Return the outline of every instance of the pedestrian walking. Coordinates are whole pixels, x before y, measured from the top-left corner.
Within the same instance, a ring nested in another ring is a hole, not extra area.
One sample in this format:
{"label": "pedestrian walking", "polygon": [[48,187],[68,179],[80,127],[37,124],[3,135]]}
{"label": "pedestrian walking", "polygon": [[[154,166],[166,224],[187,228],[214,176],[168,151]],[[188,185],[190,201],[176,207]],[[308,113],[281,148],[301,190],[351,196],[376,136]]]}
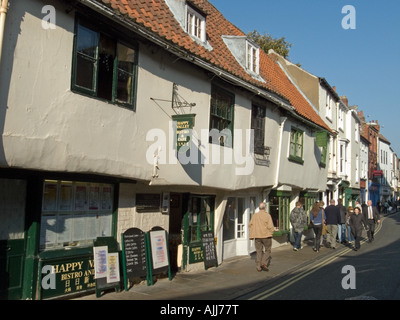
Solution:
{"label": "pedestrian walking", "polygon": [[364,214],[362,214],[358,206],[354,210],[354,215],[353,213],[350,217],[349,223],[351,228],[351,232],[355,239],[354,248],[355,252],[356,251],[360,249],[360,244],[363,228],[364,226],[367,231],[368,231],[368,227]]}
{"label": "pedestrian walking", "polygon": [[272,219],[270,215],[266,210],[266,204],[262,202],[259,206],[259,211],[254,214],[251,219],[249,225],[249,231],[250,239],[255,239],[256,257],[256,268],[258,272],[265,271],[269,271],[269,265],[271,260],[271,256],[272,238],[274,231],[274,227]]}
{"label": "pedestrian walking", "polygon": [[319,252],[321,241],[322,230],[322,226],[325,222],[325,213],[323,207],[323,203],[322,201],[320,202],[315,202],[310,212],[310,220],[312,224],[315,235],[314,241],[314,245],[313,249],[315,252]]}
{"label": "pedestrian walking", "polygon": [[327,228],[328,226],[327,243],[327,247],[330,248],[335,249],[336,247],[336,238],[338,234],[338,226],[340,223],[340,212],[339,208],[335,205],[335,201],[336,200],[332,199],[330,201],[330,205],[325,208],[326,222]]}
{"label": "pedestrian walking", "polygon": [[342,199],[338,199],[338,202],[337,207],[339,208],[340,214],[340,222],[338,225],[338,237],[339,243],[346,243],[346,209],[342,202]]}
{"label": "pedestrian walking", "polygon": [[372,202],[373,201],[369,200],[367,202],[367,206],[368,207],[364,208],[363,214],[367,223],[368,227],[368,231],[367,233],[369,241],[370,242],[374,241],[375,225],[380,222],[380,216],[377,208],[373,206],[372,207]]}
{"label": "pedestrian walking", "polygon": [[[349,206],[347,210],[346,216],[346,220],[347,238],[348,241],[351,245],[354,241],[354,237],[351,232],[350,219],[351,215],[355,214],[354,213],[354,210],[352,206]],[[361,205],[359,206],[355,206],[360,209],[359,210],[361,213]]]}
{"label": "pedestrian walking", "polygon": [[291,211],[290,216],[289,218],[292,226],[294,239],[294,243],[293,250],[297,251],[302,248],[301,244],[301,240],[304,229],[307,224],[307,215],[303,207],[302,203],[299,201],[297,202],[296,203],[296,207]]}

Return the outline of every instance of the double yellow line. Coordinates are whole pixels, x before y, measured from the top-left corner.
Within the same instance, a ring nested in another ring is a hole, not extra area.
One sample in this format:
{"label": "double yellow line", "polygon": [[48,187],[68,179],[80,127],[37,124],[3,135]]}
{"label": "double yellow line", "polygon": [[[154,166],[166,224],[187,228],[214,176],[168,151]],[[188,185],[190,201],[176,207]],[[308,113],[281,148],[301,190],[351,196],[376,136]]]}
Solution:
{"label": "double yellow line", "polygon": [[[325,259],[317,264],[311,267],[305,266],[299,270],[303,270],[298,274],[269,289],[249,298],[249,300],[263,300],[283,290],[304,278],[315,272],[339,258],[341,256],[353,250],[354,249],[348,248],[339,252],[333,256],[327,259]],[[381,222],[376,229],[375,233],[379,232],[382,226],[383,219],[382,217]],[[365,239],[360,243],[365,243],[366,241]]]}

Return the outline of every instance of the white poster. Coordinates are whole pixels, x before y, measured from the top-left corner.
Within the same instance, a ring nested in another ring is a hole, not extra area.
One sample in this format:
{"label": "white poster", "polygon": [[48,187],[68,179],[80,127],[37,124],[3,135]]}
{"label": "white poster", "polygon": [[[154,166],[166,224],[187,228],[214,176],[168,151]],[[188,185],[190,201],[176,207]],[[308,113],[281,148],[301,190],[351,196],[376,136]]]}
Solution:
{"label": "white poster", "polygon": [[118,253],[109,253],[108,256],[108,266],[107,279],[107,283],[118,282],[120,281],[119,264]]}
{"label": "white poster", "polygon": [[95,278],[96,279],[107,277],[108,265],[107,257],[108,255],[108,247],[106,246],[100,246],[98,247],[93,247],[94,260]]}
{"label": "white poster", "polygon": [[161,231],[151,231],[150,234],[151,248],[152,254],[153,268],[156,269],[166,266],[168,266],[168,254],[167,249],[166,234],[164,230],[159,230]]}

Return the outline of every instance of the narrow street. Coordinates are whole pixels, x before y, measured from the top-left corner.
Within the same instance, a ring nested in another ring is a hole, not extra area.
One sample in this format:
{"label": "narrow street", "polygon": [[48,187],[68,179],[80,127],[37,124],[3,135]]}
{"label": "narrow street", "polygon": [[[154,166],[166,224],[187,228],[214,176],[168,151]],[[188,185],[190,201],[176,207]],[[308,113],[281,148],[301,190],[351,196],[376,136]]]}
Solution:
{"label": "narrow street", "polygon": [[345,300],[349,299],[366,300],[400,300],[400,213],[386,216],[377,229],[375,240],[371,244],[364,240],[359,251],[355,251],[350,248],[341,249],[322,261],[315,261],[295,271],[277,278],[268,286],[238,298],[242,300],[296,300],[300,299],[307,300]]}

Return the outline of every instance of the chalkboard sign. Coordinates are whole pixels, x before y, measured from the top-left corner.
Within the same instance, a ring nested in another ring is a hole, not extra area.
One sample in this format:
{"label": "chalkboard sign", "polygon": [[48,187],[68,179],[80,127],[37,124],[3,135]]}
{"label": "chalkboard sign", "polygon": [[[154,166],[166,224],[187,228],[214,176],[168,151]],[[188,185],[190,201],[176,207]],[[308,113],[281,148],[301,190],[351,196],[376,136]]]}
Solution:
{"label": "chalkboard sign", "polygon": [[121,236],[122,249],[125,285],[125,290],[127,290],[127,280],[138,277],[143,277],[147,276],[147,267],[146,248],[146,244],[145,233],[141,230],[137,228],[130,228],[124,232]]}
{"label": "chalkboard sign", "polygon": [[214,232],[212,231],[203,231],[202,234],[203,256],[205,268],[206,269],[213,266],[217,267],[218,265],[216,252],[214,236]]}

